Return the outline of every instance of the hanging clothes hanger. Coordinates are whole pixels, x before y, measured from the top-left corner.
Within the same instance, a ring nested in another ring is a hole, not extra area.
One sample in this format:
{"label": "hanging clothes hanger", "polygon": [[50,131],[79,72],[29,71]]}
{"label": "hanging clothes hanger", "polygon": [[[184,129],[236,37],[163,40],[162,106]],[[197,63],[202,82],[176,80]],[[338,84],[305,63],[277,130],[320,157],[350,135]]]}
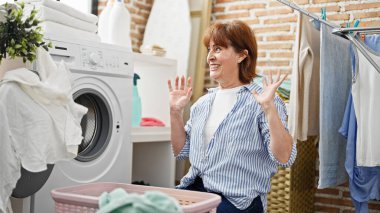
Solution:
{"label": "hanging clothes hanger", "polygon": [[359,32],[369,32],[380,33],[380,27],[354,27],[352,28],[339,28],[333,29],[333,34],[339,33],[354,32],[354,31]]}
{"label": "hanging clothes hanger", "polygon": [[[380,27],[350,28],[343,28],[336,24],[328,22],[329,21],[324,20],[316,15],[312,13],[311,13],[295,4],[287,0],[277,0],[277,1],[290,7],[300,12],[305,15],[314,19],[333,28],[333,34],[340,36],[347,39],[352,42],[378,72],[380,73],[380,68],[378,64],[370,57],[362,43],[360,42],[356,39],[355,38],[357,34],[356,32],[380,32]],[[355,32],[352,34],[348,32],[350,32]]]}

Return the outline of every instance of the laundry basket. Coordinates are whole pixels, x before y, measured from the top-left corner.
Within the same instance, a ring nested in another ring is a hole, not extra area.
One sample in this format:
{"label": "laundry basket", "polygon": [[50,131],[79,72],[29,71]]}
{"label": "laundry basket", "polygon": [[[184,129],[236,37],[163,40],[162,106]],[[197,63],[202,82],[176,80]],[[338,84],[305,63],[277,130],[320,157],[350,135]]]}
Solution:
{"label": "laundry basket", "polygon": [[55,202],[56,213],[95,213],[99,207],[98,204],[98,199],[103,192],[110,192],[117,188],[122,188],[130,193],[144,194],[145,191],[151,191],[153,190],[160,191],[176,199],[182,207],[184,213],[195,213],[216,212],[216,208],[221,201],[220,195],[209,193],[175,189],[138,185],[120,183],[102,182],[98,183],[94,183],[65,187],[52,190],[51,194]]}

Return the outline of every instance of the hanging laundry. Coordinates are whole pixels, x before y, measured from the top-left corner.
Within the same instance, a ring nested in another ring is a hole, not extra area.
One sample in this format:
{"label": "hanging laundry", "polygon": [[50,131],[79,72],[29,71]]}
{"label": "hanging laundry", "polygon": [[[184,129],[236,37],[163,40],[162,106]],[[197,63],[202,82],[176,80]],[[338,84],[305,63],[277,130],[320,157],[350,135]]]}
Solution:
{"label": "hanging laundry", "polygon": [[356,212],[369,212],[368,205],[369,199],[373,199],[380,200],[380,166],[374,167],[363,167],[357,166],[356,161],[356,144],[357,128],[356,117],[353,103],[352,102],[352,96],[350,93],[349,99],[348,97],[345,113],[343,120],[342,125],[339,131],[347,140],[346,159],[345,163],[345,167],[349,177],[349,186],[350,194],[356,210]]}
{"label": "hanging laundry", "polygon": [[308,136],[315,136],[319,134],[319,77],[320,39],[319,31],[314,28],[308,17],[302,14],[299,14],[296,43],[293,68],[292,74],[289,107],[289,115],[288,122],[290,134],[293,136],[294,140],[306,141]]}
{"label": "hanging laundry", "polygon": [[[379,141],[380,135],[380,131],[376,131],[375,127],[379,126],[380,120],[380,100],[378,92],[380,91],[380,75],[376,70],[373,65],[371,65],[362,53],[354,49],[356,61],[355,62],[355,74],[353,78],[352,91],[353,100],[356,114],[358,127],[357,132],[356,155],[356,162],[358,166],[368,166],[366,167],[380,166],[380,145]],[[377,52],[367,47],[367,54],[380,66],[380,52]],[[360,38],[355,38],[360,42],[362,42]],[[379,45],[380,42],[375,45],[373,46]]]}
{"label": "hanging laundry", "polygon": [[7,212],[7,206],[9,203],[13,188],[15,188],[18,179],[20,178],[21,174],[19,166],[20,163],[17,157],[15,152],[15,148],[11,140],[11,133],[9,127],[8,121],[8,117],[6,111],[5,105],[2,104],[5,102],[0,102],[0,163],[1,172],[0,185],[0,212]]}
{"label": "hanging laundry", "polygon": [[343,116],[351,82],[351,76],[350,55],[349,51],[350,43],[348,40],[332,34],[332,28],[324,24],[321,27],[321,37],[320,84],[320,130],[319,153],[320,164],[319,167],[319,181],[318,188],[325,188],[337,186],[347,181],[347,176],[344,165],[345,159],[345,152],[341,150],[346,150],[346,141],[338,131],[341,125],[341,120]]}
{"label": "hanging laundry", "polygon": [[5,108],[8,117],[8,121],[12,142],[23,167],[28,171],[35,172],[46,170],[46,163],[54,164],[58,160],[73,159],[77,154],[78,146],[82,140],[82,130],[80,124],[81,119],[88,110],[84,107],[75,103],[72,97],[69,70],[64,66],[63,62],[57,67],[55,63],[47,52],[40,47],[37,52],[38,75],[24,68],[8,71],[0,83],[0,102],[6,103]]}
{"label": "hanging laundry", "polygon": [[7,71],[0,83],[0,118],[1,122],[0,135],[0,166],[1,170],[0,187],[0,212],[3,212],[17,181],[20,177],[21,166],[25,169],[31,172],[40,172],[47,169],[47,164],[54,164],[56,161],[72,159],[77,156],[78,145],[81,143],[83,137],[80,122],[83,116],[87,112],[86,108],[74,102],[71,91],[70,73],[63,63],[57,66],[50,56],[42,47],[37,50],[37,60],[38,74],[24,68]]}
{"label": "hanging laundry", "polygon": [[[367,167],[357,166],[356,159],[356,153],[357,123],[355,111],[351,92],[347,102],[344,118],[343,117],[342,125],[339,131],[347,140],[346,158],[345,167],[349,177],[349,184],[350,194],[356,210],[356,212],[369,212],[368,205],[369,198],[370,199],[380,200],[380,166],[372,167]],[[365,43],[368,47],[377,52],[380,52],[380,36],[376,35],[370,35],[365,37]],[[355,76],[356,70],[356,57],[353,51],[352,52],[353,77]]]}

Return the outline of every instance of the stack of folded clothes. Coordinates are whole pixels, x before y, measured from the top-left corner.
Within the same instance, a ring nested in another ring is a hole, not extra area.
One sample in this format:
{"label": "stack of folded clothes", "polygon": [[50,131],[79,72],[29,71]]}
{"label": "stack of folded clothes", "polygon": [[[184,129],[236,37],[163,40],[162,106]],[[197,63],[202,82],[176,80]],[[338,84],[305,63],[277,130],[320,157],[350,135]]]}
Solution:
{"label": "stack of folded clothes", "polygon": [[52,0],[30,0],[26,2],[35,7],[38,11],[38,18],[43,22],[39,24],[43,30],[45,35],[56,37],[63,37],[69,39],[77,39],[91,41],[100,41],[100,38],[97,34],[97,28],[98,16],[91,14],[82,12],[65,4],[58,1]]}

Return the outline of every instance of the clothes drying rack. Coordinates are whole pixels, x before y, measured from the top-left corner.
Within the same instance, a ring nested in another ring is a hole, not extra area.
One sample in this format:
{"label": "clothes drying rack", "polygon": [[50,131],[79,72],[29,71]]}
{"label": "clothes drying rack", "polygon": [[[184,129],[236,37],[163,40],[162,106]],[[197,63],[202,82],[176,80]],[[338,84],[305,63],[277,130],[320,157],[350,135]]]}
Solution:
{"label": "clothes drying rack", "polygon": [[[315,20],[316,20],[333,28],[332,33],[336,35],[340,36],[349,40],[353,43],[366,58],[380,74],[380,68],[378,64],[369,56],[365,48],[362,43],[355,39],[357,32],[380,32],[380,27],[371,27],[349,28],[343,28],[336,24],[332,23],[329,22],[321,18],[314,14],[307,11],[296,4],[291,2],[287,0],[277,0],[277,1],[290,7]],[[353,32],[355,33],[350,33]]]}

